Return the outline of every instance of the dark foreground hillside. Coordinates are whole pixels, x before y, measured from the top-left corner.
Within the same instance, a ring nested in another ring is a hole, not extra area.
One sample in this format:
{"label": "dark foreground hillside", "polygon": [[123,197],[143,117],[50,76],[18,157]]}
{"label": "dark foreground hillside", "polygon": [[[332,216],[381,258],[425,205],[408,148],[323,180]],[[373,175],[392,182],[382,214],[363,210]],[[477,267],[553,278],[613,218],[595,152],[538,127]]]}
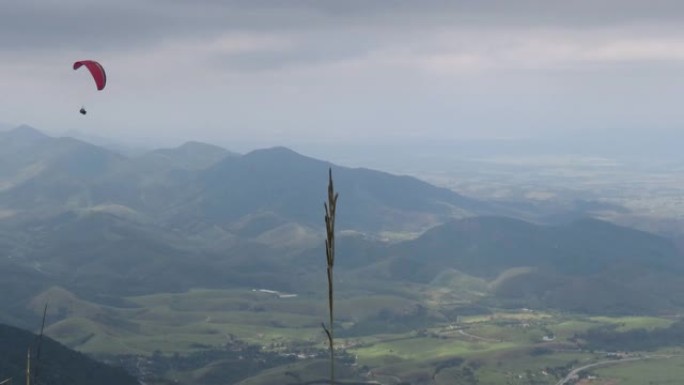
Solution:
{"label": "dark foreground hillside", "polygon": [[[81,353],[74,351],[47,337],[43,337],[40,351],[40,360],[32,359],[32,372],[38,375],[37,383],[53,385],[138,385],[137,379],[120,368],[112,367],[94,360]],[[36,353],[36,335],[24,330],[0,323],[0,382],[11,377],[14,384],[25,382],[27,350],[31,345]]]}

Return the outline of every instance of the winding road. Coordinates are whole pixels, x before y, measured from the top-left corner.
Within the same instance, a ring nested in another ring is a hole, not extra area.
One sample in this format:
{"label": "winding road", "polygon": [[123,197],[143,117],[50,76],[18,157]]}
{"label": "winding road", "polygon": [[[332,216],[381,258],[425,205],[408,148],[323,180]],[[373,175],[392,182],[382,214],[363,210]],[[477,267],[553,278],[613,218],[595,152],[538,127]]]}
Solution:
{"label": "winding road", "polygon": [[556,385],[564,385],[577,376],[581,372],[587,369],[600,366],[605,366],[609,365],[642,360],[648,359],[659,358],[671,358],[676,355],[644,355],[646,356],[633,357],[618,359],[601,361],[590,364],[585,365],[577,368],[568,373],[564,378],[559,381]]}
{"label": "winding road", "polygon": [[494,339],[487,338],[478,336],[468,333],[461,329],[460,330],[459,328],[458,333],[462,335],[470,338],[484,341],[489,342],[502,342],[502,340]]}

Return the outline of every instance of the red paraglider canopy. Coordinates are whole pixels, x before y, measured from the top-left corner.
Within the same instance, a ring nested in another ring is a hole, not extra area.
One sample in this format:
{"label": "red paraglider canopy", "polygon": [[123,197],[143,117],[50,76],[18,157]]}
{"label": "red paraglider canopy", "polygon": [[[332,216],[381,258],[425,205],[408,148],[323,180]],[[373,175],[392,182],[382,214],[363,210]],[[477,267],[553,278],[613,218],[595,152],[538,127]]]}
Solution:
{"label": "red paraglider canopy", "polygon": [[76,70],[82,66],[86,66],[90,72],[94,79],[98,90],[103,90],[106,84],[106,74],[104,68],[98,62],[91,60],[85,60],[81,61],[78,61],[73,64],[73,69]]}

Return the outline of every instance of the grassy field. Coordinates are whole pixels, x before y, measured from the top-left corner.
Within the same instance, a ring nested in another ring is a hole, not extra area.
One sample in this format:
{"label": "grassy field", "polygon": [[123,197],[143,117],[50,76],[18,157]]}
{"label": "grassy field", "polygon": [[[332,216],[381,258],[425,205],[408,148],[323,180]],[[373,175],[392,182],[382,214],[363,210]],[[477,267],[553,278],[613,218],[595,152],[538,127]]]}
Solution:
{"label": "grassy field", "polygon": [[[83,316],[54,300],[55,306],[61,306],[74,316],[50,325],[47,330],[47,334],[80,351],[98,354],[102,353],[109,354],[119,353],[150,354],[156,350],[182,353],[200,350],[208,346],[221,346],[230,335],[247,342],[263,345],[301,341],[316,342],[322,339],[321,321],[326,318],[326,304],[322,298],[298,297],[279,298],[276,294],[243,289],[239,290],[192,290],[184,293],[160,294],[126,298],[129,302],[138,306],[133,308],[114,308],[87,303],[88,313]],[[374,316],[382,310],[398,312],[416,305],[415,300],[389,295],[367,295],[337,300],[338,319],[351,324],[360,319]],[[78,307],[77,303],[70,299],[69,305]]]}
{"label": "grassy field", "polygon": [[590,317],[588,320],[602,324],[613,324],[618,326],[617,331],[624,331],[641,328],[649,330],[669,327],[674,321],[670,319],[651,317],[638,317],[633,316],[629,317]]}
{"label": "grassy field", "polygon": [[615,384],[624,385],[667,385],[682,384],[684,377],[684,356],[666,357],[662,356],[641,361],[622,363],[592,370],[590,373],[603,381],[613,380]]}
{"label": "grassy field", "polygon": [[[562,371],[601,360],[601,356],[579,351],[568,339],[591,328],[603,325],[616,325],[618,330],[666,328],[674,322],[670,319],[653,317],[591,317],[526,309],[512,310],[490,309],[487,315],[440,317],[439,305],[429,309],[426,324],[408,327],[403,332],[389,333],[377,332],[336,340],[336,346],[355,357],[355,367],[347,368],[359,376],[364,367],[368,379],[395,384],[399,379],[417,382],[432,381],[436,384],[469,383],[474,375],[481,384],[556,384]],[[285,352],[292,346],[309,346],[325,350],[325,337],[320,325],[326,316],[325,298],[312,296],[279,297],[278,294],[249,289],[213,290],[193,290],[183,293],[168,293],[126,298],[129,307],[119,308],[89,303],[61,290],[51,289],[56,294],[50,303],[66,317],[49,325],[46,334],[80,351],[100,355],[133,354],[152,355],[155,351],[183,355],[225,345],[235,339]],[[420,300],[413,289],[411,296],[404,297],[398,292],[371,295],[347,292],[337,302],[338,331],[385,314],[389,322],[410,318]],[[684,373],[684,357],[667,359],[655,359],[596,369],[592,373],[617,380],[617,384],[670,384]],[[270,380],[284,381],[294,376],[307,381],[323,374],[320,363],[306,360],[267,370],[243,382],[244,385],[268,384]],[[176,378],[195,383],[217,371],[222,364],[218,362],[203,368],[169,374]],[[431,289],[423,293],[433,299]]]}
{"label": "grassy field", "polygon": [[558,379],[549,368],[553,368],[562,367],[574,362],[581,362],[592,359],[583,353],[561,353],[549,354],[541,356],[534,356],[518,351],[512,351],[502,354],[483,358],[482,365],[477,371],[477,376],[480,385],[519,384],[533,383],[548,384],[555,384]]}

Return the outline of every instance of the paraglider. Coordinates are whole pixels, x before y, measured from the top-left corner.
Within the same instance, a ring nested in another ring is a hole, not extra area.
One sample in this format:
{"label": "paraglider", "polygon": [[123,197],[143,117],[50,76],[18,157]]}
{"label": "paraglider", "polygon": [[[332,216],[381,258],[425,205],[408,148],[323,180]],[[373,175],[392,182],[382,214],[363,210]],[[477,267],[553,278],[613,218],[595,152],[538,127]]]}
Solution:
{"label": "paraglider", "polygon": [[[104,68],[101,64],[96,61],[90,60],[83,60],[81,61],[76,61],[73,65],[73,69],[77,70],[83,66],[85,66],[89,71],[95,83],[97,90],[100,91],[104,89],[106,85],[107,80],[106,75]],[[79,111],[82,115],[86,115],[87,112],[83,106]]]}
{"label": "paraglider", "polygon": [[85,66],[90,72],[96,84],[97,90],[103,90],[106,85],[106,74],[104,69],[102,65],[95,61],[91,60],[85,60],[81,61],[78,61],[73,64],[73,69],[76,70],[80,68],[81,66]]}

